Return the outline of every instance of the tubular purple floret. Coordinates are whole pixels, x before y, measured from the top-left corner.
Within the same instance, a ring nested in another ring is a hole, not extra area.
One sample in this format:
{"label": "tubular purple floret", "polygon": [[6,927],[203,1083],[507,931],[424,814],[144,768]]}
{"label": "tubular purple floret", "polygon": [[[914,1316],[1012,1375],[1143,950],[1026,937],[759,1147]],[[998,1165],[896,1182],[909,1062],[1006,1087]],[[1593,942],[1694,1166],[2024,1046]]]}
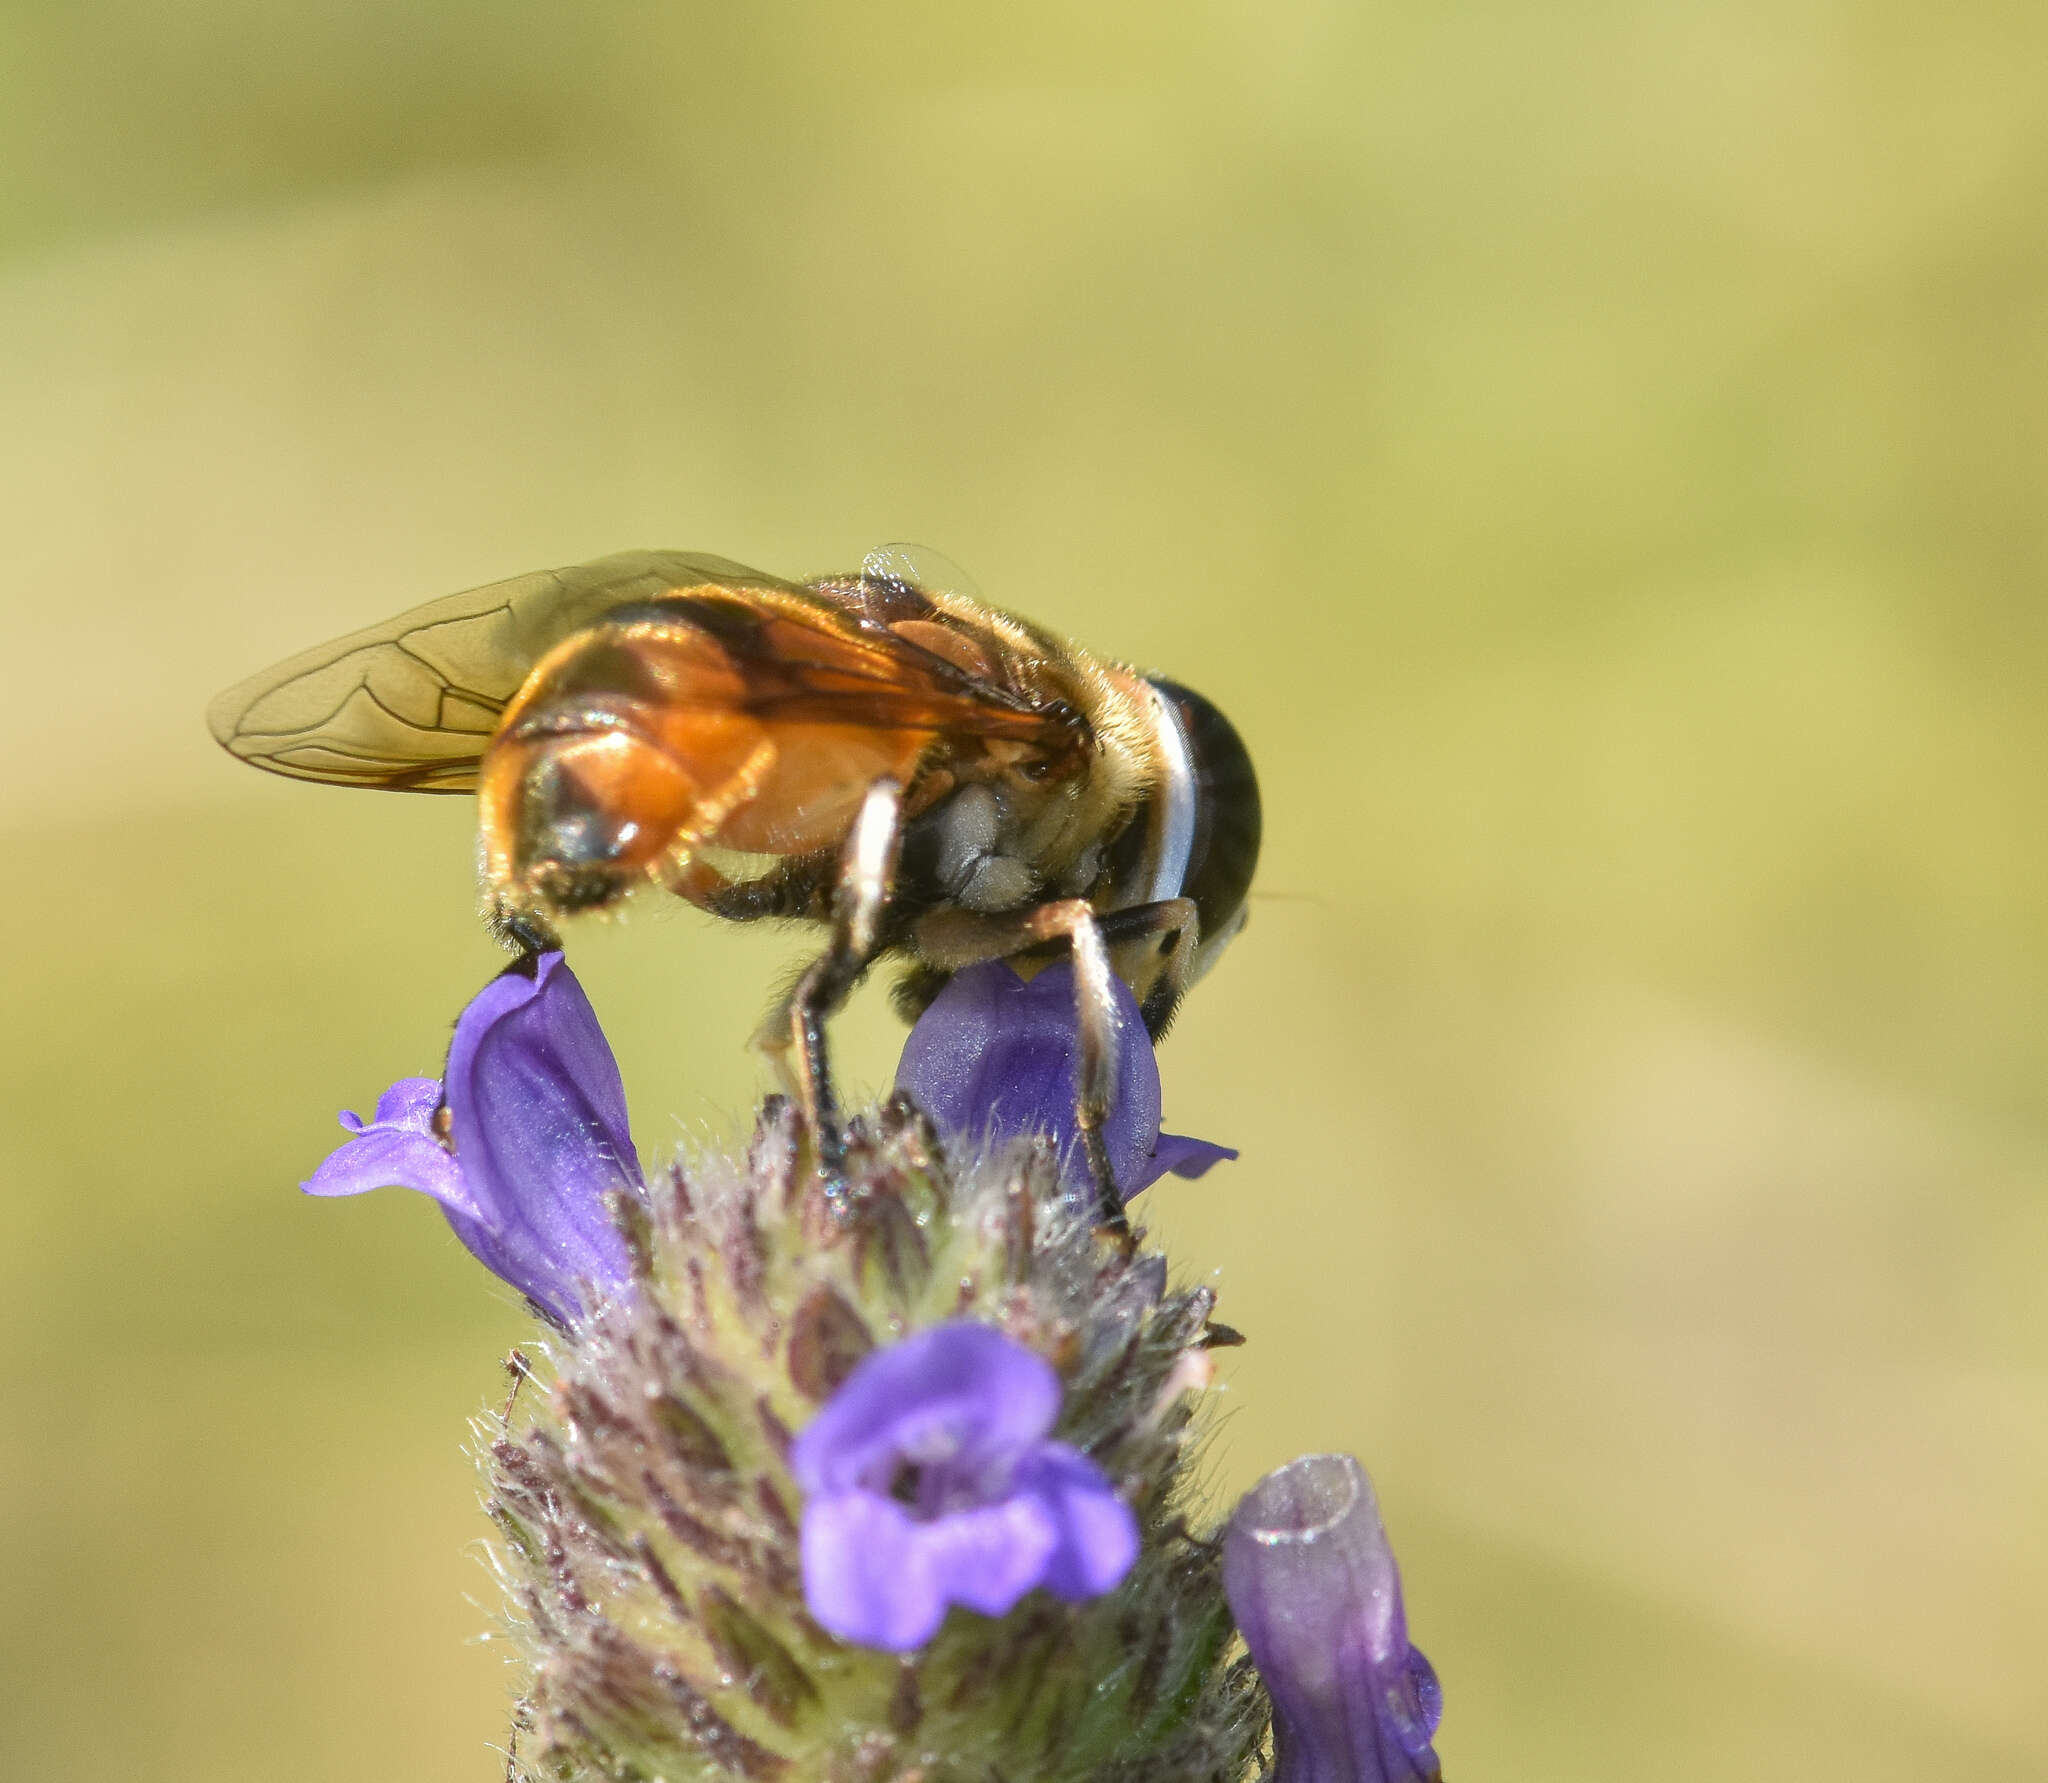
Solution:
{"label": "tubular purple floret", "polygon": [[385,1091],[369,1124],[345,1110],[340,1122],[354,1137],[321,1163],[303,1189],[320,1196],[347,1196],[386,1186],[410,1187],[434,1198],[463,1246],[558,1325],[569,1326],[629,1278],[629,1258],[610,1199],[622,1195],[637,1203],[645,1192],[616,1061],[581,985],[558,951],[538,955],[498,975],[467,1005],[456,1024],[443,1079],[404,1078]]}
{"label": "tubular purple floret", "polygon": [[1274,1708],[1275,1765],[1271,1783],[1434,1783],[1441,1773],[1431,1742],[1441,1717],[1441,1695],[1433,1670],[1409,1639],[1398,1571],[1366,1472],[1351,1455],[1305,1456],[1269,1474],[1241,1500],[1224,1534],[1223,1577],[1231,1606]]}

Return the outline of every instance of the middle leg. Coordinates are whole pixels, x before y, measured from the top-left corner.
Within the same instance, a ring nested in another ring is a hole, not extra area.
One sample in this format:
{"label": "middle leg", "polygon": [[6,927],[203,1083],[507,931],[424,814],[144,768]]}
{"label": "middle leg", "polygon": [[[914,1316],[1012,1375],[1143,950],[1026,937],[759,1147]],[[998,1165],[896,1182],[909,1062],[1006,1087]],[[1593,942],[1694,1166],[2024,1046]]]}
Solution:
{"label": "middle leg", "polygon": [[879,945],[882,920],[894,880],[901,840],[902,786],[886,777],[870,787],[843,852],[832,909],[830,941],[763,1025],[758,1042],[782,1061],[793,1059],[796,1092],[814,1137],[820,1173],[834,1186],[844,1179],[845,1139],[829,1067],[825,1026],[867,970]]}

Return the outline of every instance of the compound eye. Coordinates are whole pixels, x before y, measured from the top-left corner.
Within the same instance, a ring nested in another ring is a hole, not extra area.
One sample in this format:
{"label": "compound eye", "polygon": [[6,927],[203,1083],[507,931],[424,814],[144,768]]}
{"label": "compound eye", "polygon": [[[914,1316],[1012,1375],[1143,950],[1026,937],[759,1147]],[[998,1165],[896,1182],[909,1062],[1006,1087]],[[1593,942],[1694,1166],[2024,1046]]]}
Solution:
{"label": "compound eye", "polygon": [[572,910],[608,903],[625,892],[659,863],[689,814],[694,788],[660,750],[622,730],[550,737],[525,746],[510,807],[510,856],[515,876],[557,908]]}
{"label": "compound eye", "polygon": [[557,759],[540,765],[528,779],[521,823],[523,864],[529,867],[545,860],[569,867],[606,866],[623,863],[640,835],[641,825],[627,813],[606,809],[572,766]]}

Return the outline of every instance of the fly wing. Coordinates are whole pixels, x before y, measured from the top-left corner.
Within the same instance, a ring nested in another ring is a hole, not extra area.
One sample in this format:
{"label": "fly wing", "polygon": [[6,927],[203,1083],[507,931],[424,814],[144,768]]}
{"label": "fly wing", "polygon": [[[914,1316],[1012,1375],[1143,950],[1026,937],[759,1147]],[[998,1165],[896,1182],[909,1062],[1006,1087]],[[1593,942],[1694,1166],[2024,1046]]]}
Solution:
{"label": "fly wing", "polygon": [[384,623],[303,653],[222,693],[207,713],[213,736],[233,755],[267,771],[297,778],[347,785],[436,792],[473,791],[479,763],[504,709],[539,658],[558,641],[620,607],[656,601],[680,588],[793,591],[791,585],[716,556],[683,552],[632,552],[571,568],[539,572],[437,600]]}
{"label": "fly wing", "polygon": [[709,634],[737,682],[719,701],[771,725],[837,725],[953,736],[999,738],[1047,747],[1069,742],[1072,716],[1019,683],[998,651],[927,609],[906,610],[902,586],[889,588],[882,612],[861,586],[829,582],[749,594],[718,586],[682,589],[644,610],[646,617]]}

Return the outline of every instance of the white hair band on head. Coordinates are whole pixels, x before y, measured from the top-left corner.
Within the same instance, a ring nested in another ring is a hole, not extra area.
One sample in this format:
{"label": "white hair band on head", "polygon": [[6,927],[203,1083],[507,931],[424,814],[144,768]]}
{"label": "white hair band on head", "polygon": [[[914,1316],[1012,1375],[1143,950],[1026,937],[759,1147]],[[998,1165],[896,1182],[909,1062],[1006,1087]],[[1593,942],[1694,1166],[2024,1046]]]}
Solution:
{"label": "white hair band on head", "polygon": [[1164,772],[1149,812],[1149,851],[1155,870],[1144,901],[1159,902],[1180,896],[1186,881],[1194,837],[1197,803],[1196,780],[1190,742],[1176,707],[1156,686],[1145,685],[1159,712],[1158,728]]}

